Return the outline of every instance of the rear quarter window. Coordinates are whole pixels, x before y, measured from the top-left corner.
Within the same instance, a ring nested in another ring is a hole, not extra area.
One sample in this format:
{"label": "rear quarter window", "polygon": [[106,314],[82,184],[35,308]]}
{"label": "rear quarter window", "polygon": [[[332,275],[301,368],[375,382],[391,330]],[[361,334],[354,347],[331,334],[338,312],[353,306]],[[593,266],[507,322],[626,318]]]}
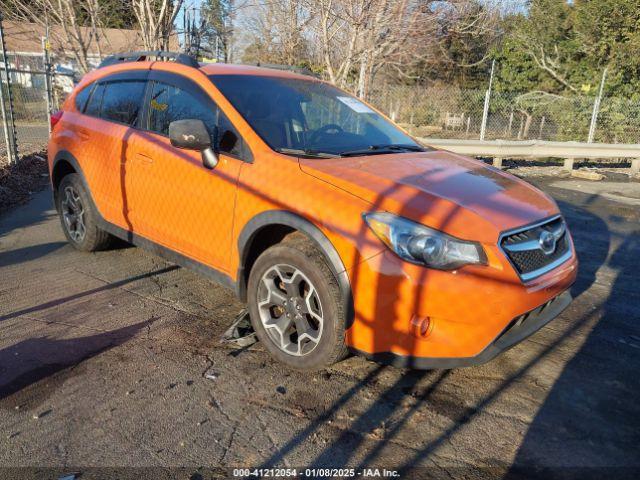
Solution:
{"label": "rear quarter window", "polygon": [[99,84],[94,87],[84,113],[88,115],[99,117],[100,112],[104,90],[104,84]]}
{"label": "rear quarter window", "polygon": [[78,111],[82,113],[84,112],[85,108],[91,92],[95,84],[92,84],[87,86],[78,92],[75,98],[75,105]]}

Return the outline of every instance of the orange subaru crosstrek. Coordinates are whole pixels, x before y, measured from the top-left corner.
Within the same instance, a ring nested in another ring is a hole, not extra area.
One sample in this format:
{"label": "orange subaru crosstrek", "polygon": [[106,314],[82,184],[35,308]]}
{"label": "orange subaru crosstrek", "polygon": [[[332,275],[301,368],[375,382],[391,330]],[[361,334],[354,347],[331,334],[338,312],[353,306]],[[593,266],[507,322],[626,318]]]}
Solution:
{"label": "orange subaru crosstrek", "polygon": [[366,103],[325,82],[289,71],[223,64],[202,65],[186,55],[161,52],[140,52],[107,58],[101,67],[85,76],[54,117],[48,153],[55,202],[67,239],[81,251],[105,249],[112,237],[120,237],[234,289],[248,305],[252,324],[263,346],[278,360],[297,369],[321,368],[342,358],[350,349],[375,360],[413,368],[449,368],[484,363],[536,331],[559,314],[572,300],[568,289],[576,279],[577,261],[571,237],[554,200],[525,182],[474,159],[422,145]]}

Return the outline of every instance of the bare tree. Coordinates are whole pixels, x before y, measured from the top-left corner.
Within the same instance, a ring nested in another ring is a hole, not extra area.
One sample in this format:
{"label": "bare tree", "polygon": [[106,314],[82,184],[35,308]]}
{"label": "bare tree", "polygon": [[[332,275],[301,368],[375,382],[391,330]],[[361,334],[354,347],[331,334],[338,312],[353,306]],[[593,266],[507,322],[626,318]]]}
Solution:
{"label": "bare tree", "polygon": [[300,0],[269,0],[254,2],[246,6],[246,14],[243,21],[242,30],[244,31],[246,47],[243,57],[245,61],[269,63],[295,64],[309,58],[308,42],[309,38],[305,35],[305,31],[311,19],[310,13],[304,2]]}
{"label": "bare tree", "polygon": [[[313,25],[316,29],[314,40],[319,52],[319,59],[331,81],[341,86],[352,85],[355,93],[362,97],[366,96],[375,76],[381,71],[393,76],[407,79],[415,77],[416,70],[430,64],[446,62],[462,67],[471,67],[487,60],[492,44],[492,39],[497,38],[500,0],[488,0],[483,3],[473,0],[307,0],[315,19]],[[467,59],[448,58],[443,45],[453,37],[459,38],[468,37],[482,46],[480,54],[472,57],[472,63],[466,64]]]}
{"label": "bare tree", "polygon": [[[492,39],[497,36],[499,13],[503,0],[258,0],[246,25],[250,37],[245,50],[252,58],[267,61],[279,60],[289,64],[308,64],[323,72],[328,80],[339,86],[350,88],[360,96],[366,96],[375,76],[382,71],[397,77],[412,78],[417,70],[431,63],[454,63],[462,67],[471,67],[486,61],[493,43]],[[461,58],[449,57],[445,45],[447,39],[468,39],[482,45],[471,54]]]}
{"label": "bare tree", "polygon": [[184,0],[131,0],[131,5],[141,31],[143,43],[146,49],[151,50],[168,50],[170,37],[174,30],[174,22]]}
{"label": "bare tree", "polygon": [[365,96],[373,78],[378,71],[386,67],[397,68],[399,73],[405,73],[407,65],[423,57],[427,44],[424,43],[425,33],[432,30],[429,15],[431,11],[426,5],[436,3],[414,0],[308,0],[311,10],[315,15],[315,41],[318,45],[319,57],[329,79],[340,86],[355,85],[355,90],[361,96]]}
{"label": "bare tree", "polygon": [[98,0],[10,0],[2,6],[4,16],[15,21],[33,23],[45,28],[52,26],[60,27],[49,31],[54,44],[61,46],[65,50],[57,53],[64,55],[70,53],[76,61],[81,71],[86,73],[91,67],[89,60],[93,46],[100,55],[100,25]]}
{"label": "bare tree", "polygon": [[236,15],[238,11],[244,9],[250,4],[250,0],[201,0],[200,7],[187,8],[184,22],[185,50],[191,54],[197,56],[213,57],[218,61],[229,62],[233,60],[233,51]]}
{"label": "bare tree", "polygon": [[376,73],[384,68],[393,68],[400,76],[410,76],[408,67],[422,57],[422,53],[427,44],[417,40],[426,38],[422,35],[430,24],[424,21],[425,17],[422,3],[409,0],[392,1],[388,0],[379,0],[371,3],[372,9],[367,18],[358,58],[359,66],[357,86],[358,96],[365,97]]}

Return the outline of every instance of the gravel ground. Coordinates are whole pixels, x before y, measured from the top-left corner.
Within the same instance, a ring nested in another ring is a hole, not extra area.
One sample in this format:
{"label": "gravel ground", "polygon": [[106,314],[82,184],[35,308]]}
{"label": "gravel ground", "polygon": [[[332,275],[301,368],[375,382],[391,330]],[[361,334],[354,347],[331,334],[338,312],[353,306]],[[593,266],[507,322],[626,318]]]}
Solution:
{"label": "gravel ground", "polygon": [[307,374],[290,371],[270,359],[258,344],[242,351],[219,344],[220,336],[243,307],[229,291],[136,248],[121,245],[115,250],[91,254],[78,253],[65,243],[47,190],[36,194],[30,202],[0,217],[0,478],[54,478],[75,472],[81,478],[206,478],[229,475],[228,467],[328,467],[383,468],[398,471],[402,478],[603,478],[637,478],[640,473],[640,228],[640,208],[622,199],[637,198],[638,183],[600,182],[598,192],[579,187],[586,181],[537,177],[534,181],[557,200],[572,230],[581,262],[574,302],[560,317],[526,341],[484,366],[446,371],[411,371],[381,366],[354,356],[321,373]]}

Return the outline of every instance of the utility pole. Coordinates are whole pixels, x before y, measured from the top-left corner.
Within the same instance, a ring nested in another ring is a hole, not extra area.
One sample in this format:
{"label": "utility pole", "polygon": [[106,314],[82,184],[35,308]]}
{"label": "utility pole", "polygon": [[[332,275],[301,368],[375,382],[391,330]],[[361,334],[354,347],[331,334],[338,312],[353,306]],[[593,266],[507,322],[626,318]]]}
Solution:
{"label": "utility pole", "polygon": [[0,12],[0,51],[2,55],[4,76],[6,81],[6,93],[4,90],[1,74],[0,77],[0,83],[1,99],[4,129],[7,152],[9,163],[17,163],[18,159],[18,151],[17,147],[15,122],[13,114],[13,103],[11,87],[11,83],[9,69],[9,64],[4,37],[3,23],[3,18]]}
{"label": "utility pole", "polygon": [[480,137],[481,142],[485,139],[486,127],[488,116],[490,100],[492,85],[494,77],[495,63],[495,58],[492,62],[489,86],[485,93],[485,97],[483,113],[481,126]]}
{"label": "utility pole", "polygon": [[185,53],[189,53],[190,47],[189,49],[188,40],[188,28],[187,11],[187,7],[186,3],[184,4],[183,5],[183,50]]}
{"label": "utility pole", "polygon": [[590,126],[587,143],[593,143],[593,141],[597,124],[597,120],[599,112],[603,91],[604,86],[606,78],[608,67],[605,67],[603,72],[601,81],[599,91],[594,103]]}

